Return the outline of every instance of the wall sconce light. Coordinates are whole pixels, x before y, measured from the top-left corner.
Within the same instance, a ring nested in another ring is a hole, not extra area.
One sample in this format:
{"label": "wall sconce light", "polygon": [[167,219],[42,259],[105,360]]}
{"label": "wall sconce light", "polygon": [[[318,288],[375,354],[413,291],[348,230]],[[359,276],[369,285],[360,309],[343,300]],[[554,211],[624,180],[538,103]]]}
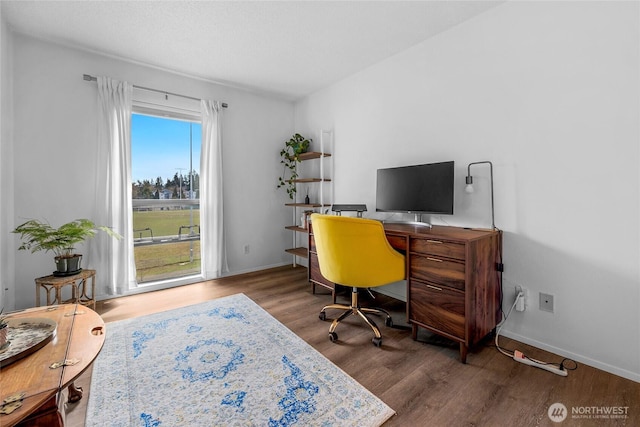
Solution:
{"label": "wall sconce light", "polygon": [[471,166],[474,165],[484,164],[488,164],[490,168],[490,175],[491,197],[491,203],[492,225],[492,229],[495,230],[496,228],[495,224],[494,211],[494,206],[493,183],[493,169],[491,161],[482,161],[478,162],[473,162],[468,165],[468,172],[466,178],[466,184],[465,191],[468,193],[474,193],[473,182],[473,178],[470,173]]}

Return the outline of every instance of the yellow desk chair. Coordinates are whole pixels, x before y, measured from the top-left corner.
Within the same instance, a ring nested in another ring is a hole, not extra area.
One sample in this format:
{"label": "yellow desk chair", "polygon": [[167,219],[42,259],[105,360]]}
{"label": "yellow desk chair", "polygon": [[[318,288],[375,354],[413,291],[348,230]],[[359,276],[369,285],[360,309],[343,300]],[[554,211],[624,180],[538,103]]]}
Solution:
{"label": "yellow desk chair", "polygon": [[382,341],[380,330],[375,323],[366,313],[386,315],[385,325],[392,326],[391,316],[384,310],[377,308],[363,308],[358,305],[358,289],[376,287],[405,279],[405,257],[391,247],[386,237],[382,223],[378,221],[360,218],[312,214],[311,217],[320,270],[323,276],[334,283],[352,287],[351,305],[333,304],[325,306],[321,311],[319,316],[321,320],[326,320],[326,309],[346,310],[345,312],[333,321],[329,329],[329,338],[334,343],[338,338],[335,329],[341,321],[351,314],[360,316],[372,328],[375,335],[372,342],[379,347]]}

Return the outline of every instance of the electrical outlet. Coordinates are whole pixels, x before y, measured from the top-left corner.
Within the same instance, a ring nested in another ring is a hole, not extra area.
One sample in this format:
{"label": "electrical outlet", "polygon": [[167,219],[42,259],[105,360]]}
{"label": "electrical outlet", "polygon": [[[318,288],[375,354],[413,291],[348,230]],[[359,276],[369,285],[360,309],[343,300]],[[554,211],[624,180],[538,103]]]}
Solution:
{"label": "electrical outlet", "polygon": [[549,312],[553,313],[554,311],[554,296],[550,294],[543,293],[539,293],[539,306],[540,310]]}
{"label": "electrical outlet", "polygon": [[248,245],[244,245],[244,254],[249,254],[250,252],[250,245],[246,244]]}
{"label": "electrical outlet", "polygon": [[[515,289],[515,294],[518,299],[515,306],[516,311],[520,312],[525,311],[526,307],[526,300],[527,290],[521,286],[516,284]],[[519,297],[517,297],[521,294],[523,294]]]}

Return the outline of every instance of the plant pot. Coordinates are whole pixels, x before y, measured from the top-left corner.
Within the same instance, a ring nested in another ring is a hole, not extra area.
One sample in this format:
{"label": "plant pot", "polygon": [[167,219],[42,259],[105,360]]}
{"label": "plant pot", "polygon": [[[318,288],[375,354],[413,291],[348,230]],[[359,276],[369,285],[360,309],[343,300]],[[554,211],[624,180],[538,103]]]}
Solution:
{"label": "plant pot", "polygon": [[61,274],[68,274],[72,273],[77,272],[81,269],[81,263],[82,255],[76,254],[68,256],[59,256],[55,257],[56,268],[56,273]]}

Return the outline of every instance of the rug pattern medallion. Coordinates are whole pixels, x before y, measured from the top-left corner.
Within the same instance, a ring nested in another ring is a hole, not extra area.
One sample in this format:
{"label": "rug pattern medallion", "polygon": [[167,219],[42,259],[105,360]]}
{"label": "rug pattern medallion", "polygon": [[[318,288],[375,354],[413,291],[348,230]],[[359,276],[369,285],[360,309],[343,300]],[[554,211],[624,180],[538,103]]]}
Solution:
{"label": "rug pattern medallion", "polygon": [[107,324],[105,345],[94,365],[86,421],[86,426],[323,426],[379,426],[395,412],[243,294],[232,296],[157,314]]}

